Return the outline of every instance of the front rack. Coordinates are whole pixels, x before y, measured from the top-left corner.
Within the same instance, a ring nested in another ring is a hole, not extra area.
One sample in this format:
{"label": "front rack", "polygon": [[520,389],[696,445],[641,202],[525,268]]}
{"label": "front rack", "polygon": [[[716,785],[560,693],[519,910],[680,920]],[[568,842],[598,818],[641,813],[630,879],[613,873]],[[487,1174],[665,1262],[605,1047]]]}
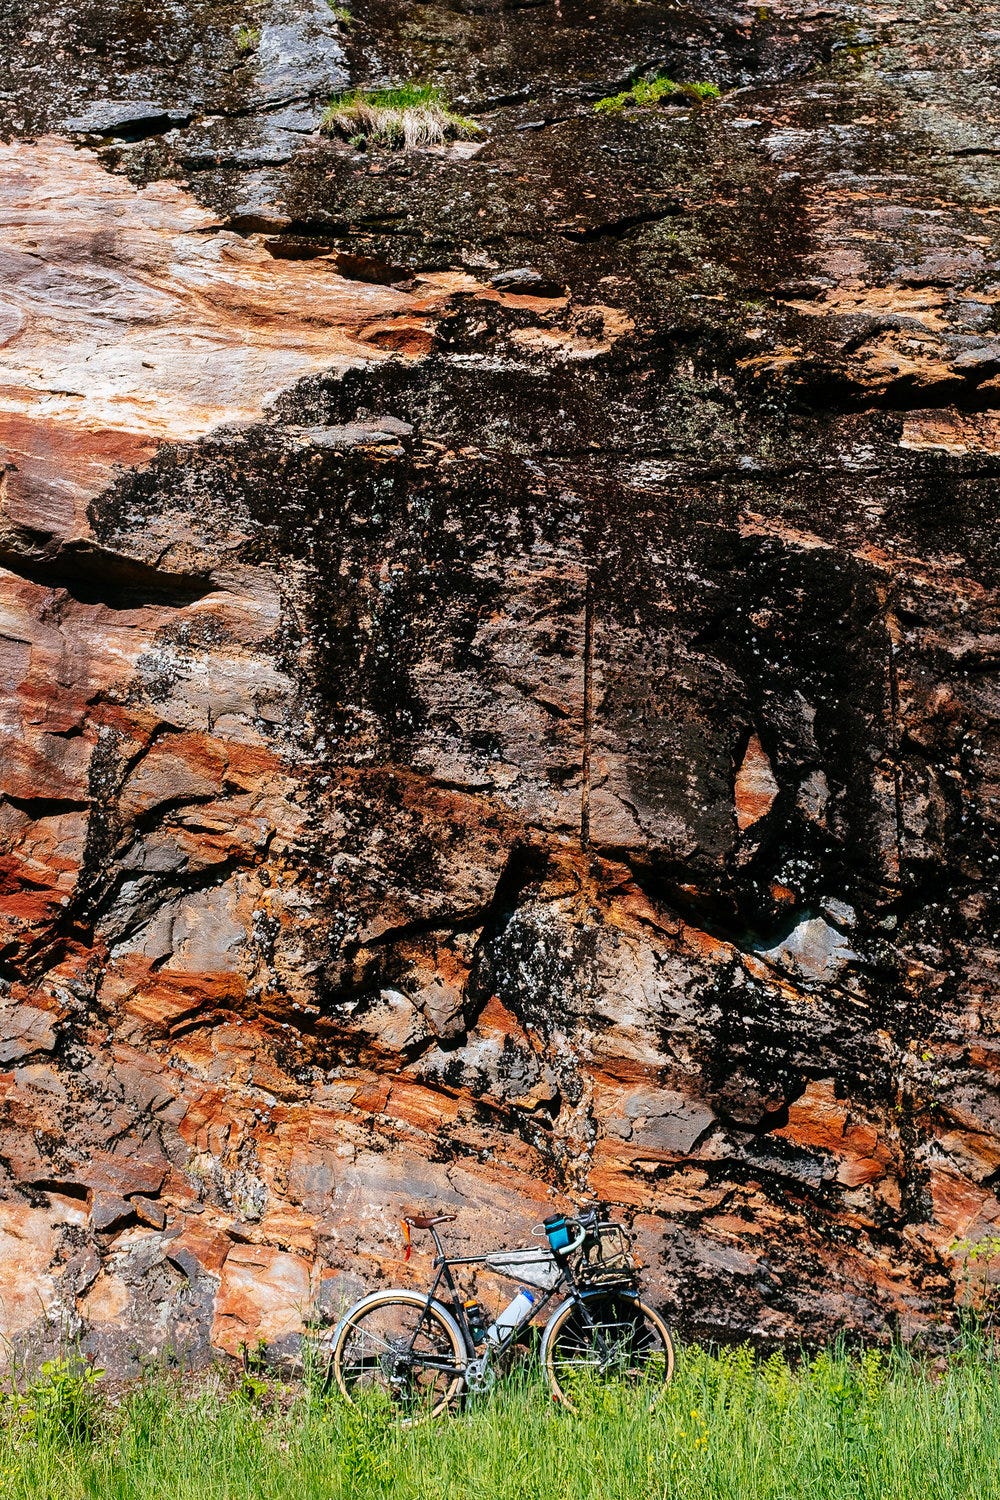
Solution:
{"label": "front rack", "polygon": [[637,1269],[631,1250],[631,1237],[622,1225],[606,1221],[599,1221],[585,1239],[577,1272],[578,1281],[589,1286],[619,1285],[634,1282]]}

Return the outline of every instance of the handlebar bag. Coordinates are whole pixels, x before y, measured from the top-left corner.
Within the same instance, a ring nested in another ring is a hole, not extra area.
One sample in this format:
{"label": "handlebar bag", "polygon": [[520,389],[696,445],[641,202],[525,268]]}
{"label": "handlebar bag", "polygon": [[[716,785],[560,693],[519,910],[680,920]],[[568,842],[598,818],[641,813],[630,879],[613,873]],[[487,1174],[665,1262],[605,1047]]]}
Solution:
{"label": "handlebar bag", "polygon": [[542,1222],[552,1250],[557,1251],[564,1250],[571,1240],[571,1231],[565,1215],[553,1215]]}

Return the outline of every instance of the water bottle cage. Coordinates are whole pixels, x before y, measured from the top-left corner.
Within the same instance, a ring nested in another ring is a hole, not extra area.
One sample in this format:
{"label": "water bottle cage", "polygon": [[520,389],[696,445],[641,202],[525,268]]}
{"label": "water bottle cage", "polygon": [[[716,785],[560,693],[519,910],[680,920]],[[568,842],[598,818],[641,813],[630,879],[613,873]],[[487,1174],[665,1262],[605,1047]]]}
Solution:
{"label": "water bottle cage", "polygon": [[470,1332],[474,1345],[479,1346],[486,1337],[486,1316],[483,1309],[477,1299],[470,1299],[463,1302],[463,1307]]}
{"label": "water bottle cage", "polygon": [[527,1288],[522,1287],[515,1298],[502,1311],[486,1331],[485,1336],[487,1341],[498,1347],[509,1338],[515,1336],[520,1327],[531,1318],[536,1298]]}

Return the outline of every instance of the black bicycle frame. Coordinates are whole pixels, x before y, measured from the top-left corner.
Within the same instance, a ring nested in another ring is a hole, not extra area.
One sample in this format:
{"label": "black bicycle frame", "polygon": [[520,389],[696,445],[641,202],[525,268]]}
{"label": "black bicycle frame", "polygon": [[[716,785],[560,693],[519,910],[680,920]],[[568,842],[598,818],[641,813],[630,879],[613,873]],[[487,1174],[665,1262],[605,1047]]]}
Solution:
{"label": "black bicycle frame", "polygon": [[[439,1238],[436,1228],[431,1226],[430,1231],[436,1252],[432,1267],[436,1273],[427,1295],[425,1308],[411,1338],[408,1351],[412,1355],[413,1346],[420,1332],[424,1318],[429,1312],[442,1279],[451,1295],[451,1307],[456,1316],[469,1358],[475,1358],[475,1345],[470,1324],[460,1292],[451,1273],[452,1266],[486,1264],[488,1254],[449,1259]],[[540,1302],[534,1305],[532,1316],[537,1316],[560,1291],[567,1290],[590,1331],[598,1327],[590,1315],[587,1307],[588,1295],[580,1292],[568,1263],[562,1263],[559,1277],[554,1286],[545,1291]],[[421,1365],[448,1373],[459,1374],[464,1369],[445,1361],[421,1356]],[[504,1353],[517,1339],[520,1329],[514,1328],[490,1351],[499,1354]],[[627,1296],[625,1283],[617,1290]],[[558,1252],[552,1252],[558,1263]]]}

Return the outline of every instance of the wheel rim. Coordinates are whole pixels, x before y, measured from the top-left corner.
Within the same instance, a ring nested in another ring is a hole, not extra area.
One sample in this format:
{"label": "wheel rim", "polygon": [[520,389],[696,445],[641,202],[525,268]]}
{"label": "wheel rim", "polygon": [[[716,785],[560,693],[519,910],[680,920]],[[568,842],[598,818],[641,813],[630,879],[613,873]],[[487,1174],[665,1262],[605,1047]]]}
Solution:
{"label": "wheel rim", "polygon": [[427,1310],[425,1303],[396,1302],[382,1303],[362,1310],[350,1320],[339,1342],[334,1361],[337,1384],[349,1401],[363,1399],[366,1393],[379,1392],[388,1397],[408,1418],[435,1414],[445,1407],[461,1381],[455,1373],[456,1355],[452,1333],[434,1309]]}
{"label": "wheel rim", "polygon": [[555,1395],[574,1411],[578,1402],[593,1386],[612,1384],[648,1392],[651,1407],[659,1397],[673,1373],[673,1351],[670,1336],[660,1319],[636,1299],[623,1296],[610,1295],[587,1300],[587,1311],[595,1327],[588,1327],[577,1305],[570,1306],[552,1337],[545,1362]]}

